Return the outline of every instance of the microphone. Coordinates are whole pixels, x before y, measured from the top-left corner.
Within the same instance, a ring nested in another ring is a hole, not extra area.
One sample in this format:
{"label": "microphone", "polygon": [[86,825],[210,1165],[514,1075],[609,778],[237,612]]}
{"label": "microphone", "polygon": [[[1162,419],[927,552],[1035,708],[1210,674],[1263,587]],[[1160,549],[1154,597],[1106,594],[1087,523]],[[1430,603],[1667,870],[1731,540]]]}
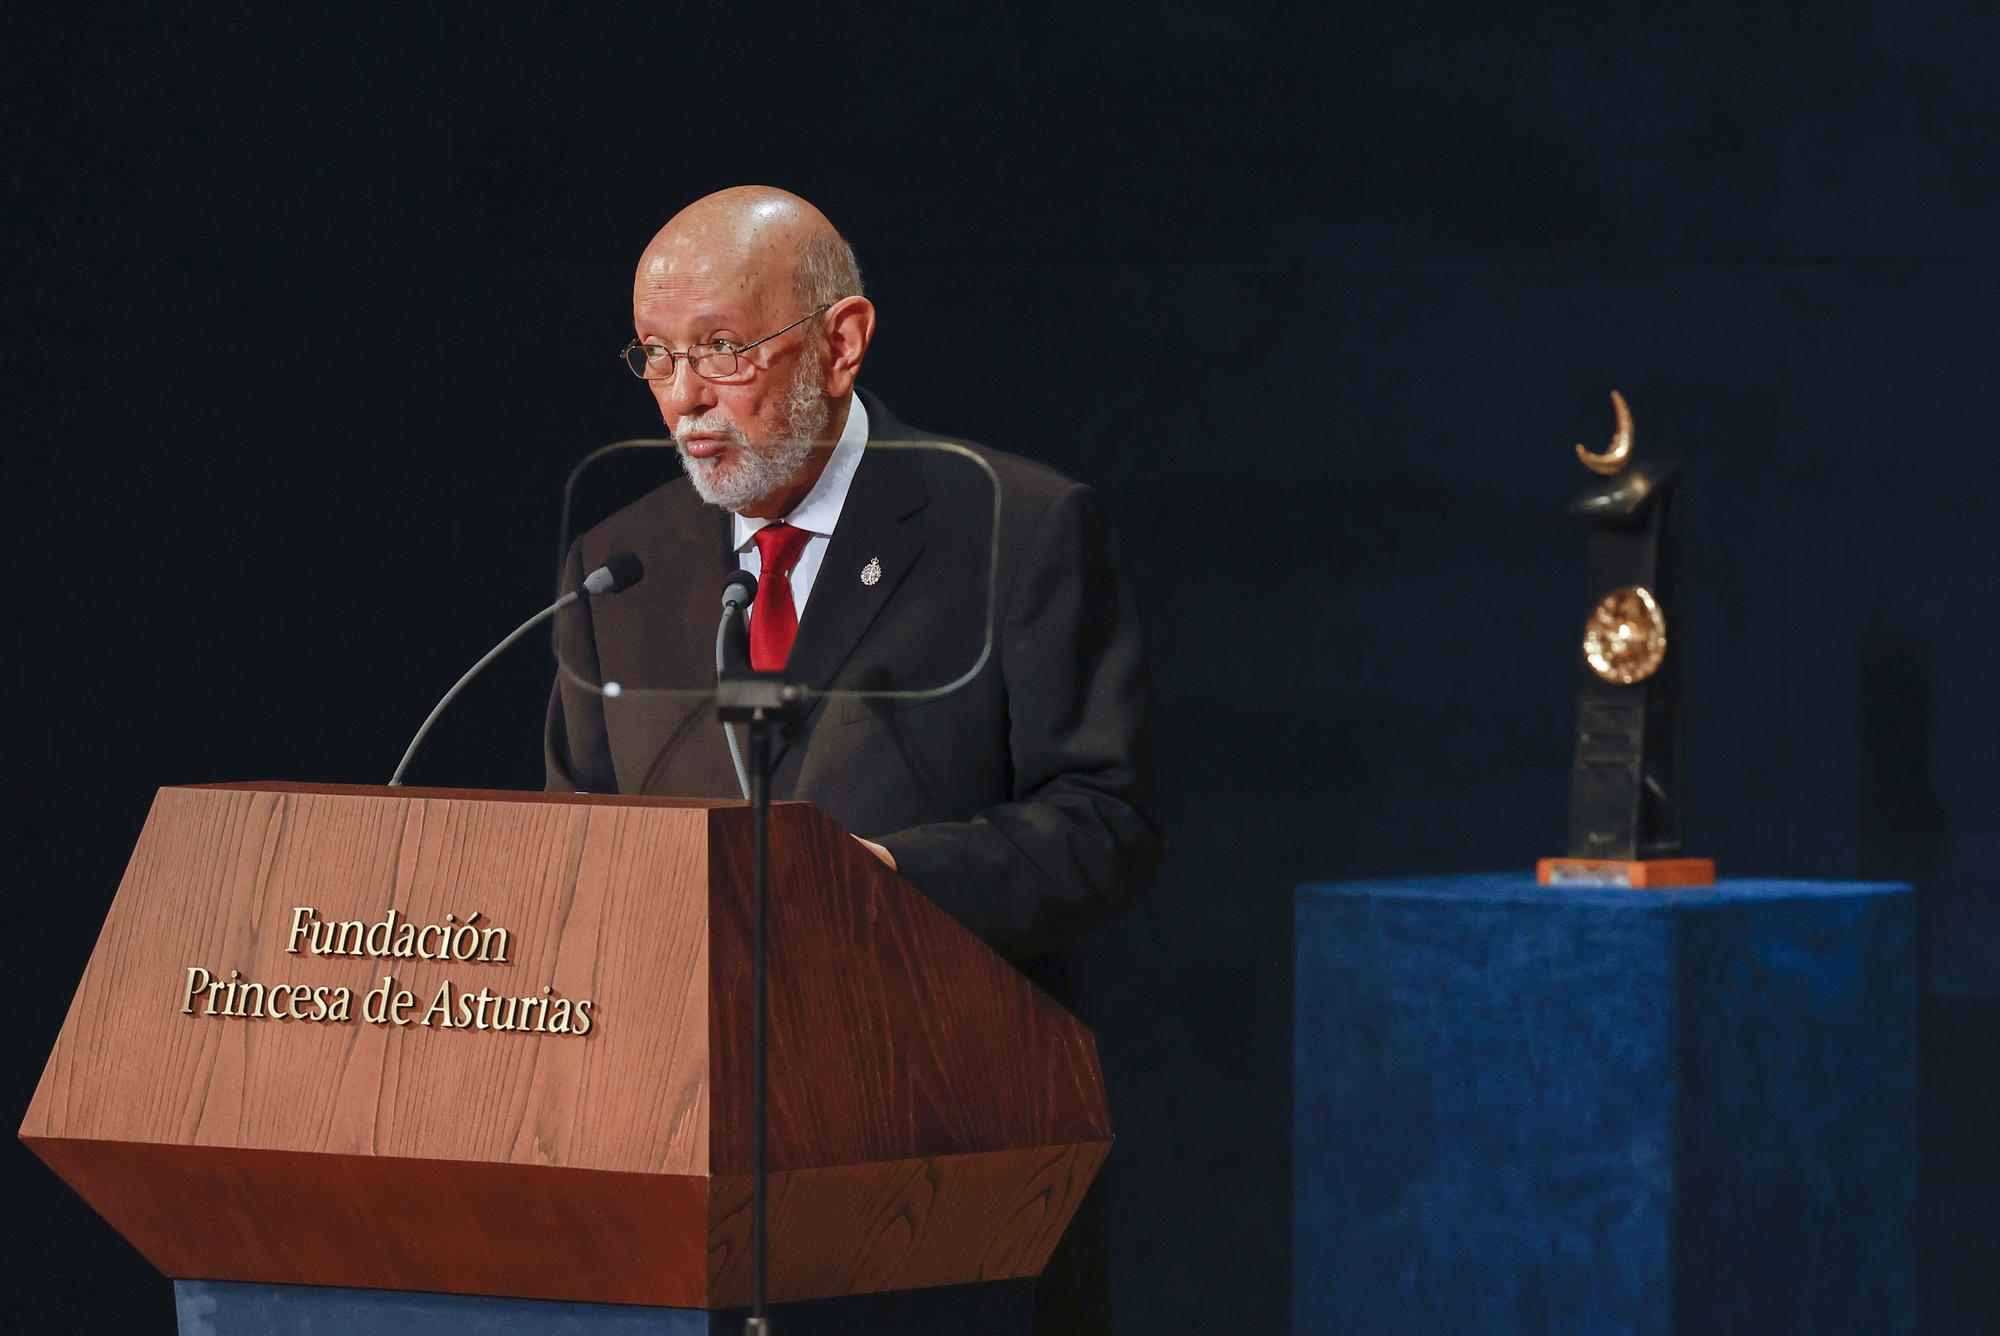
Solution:
{"label": "microphone", "polygon": [[[722,597],[722,611],[716,637],[715,656],[718,684],[726,678],[745,676],[750,670],[747,636],[742,611],[753,604],[758,584],[757,577],[746,570],[739,569],[726,577]],[[750,799],[750,784],[745,762],[733,725],[724,721],[723,728],[740,788],[746,800]]]}
{"label": "microphone", "polygon": [[758,586],[757,577],[744,569],[738,569],[725,579],[721,602],[722,612],[717,633],[715,656],[718,681],[726,677],[742,675],[750,670],[746,625],[741,613],[753,604]]}
{"label": "microphone", "polygon": [[726,578],[721,601],[726,613],[734,608],[738,609],[752,605],[758,586],[757,577],[744,569],[738,569]]}
{"label": "microphone", "polygon": [[620,552],[609,557],[603,565],[585,577],[581,589],[589,595],[620,592],[637,584],[644,574],[643,565],[637,556],[628,552]]}
{"label": "microphone", "polygon": [[609,557],[604,564],[589,573],[578,587],[568,591],[557,600],[528,619],[492,648],[468,669],[434,706],[413,737],[389,781],[390,787],[401,786],[403,776],[420,745],[440,715],[461,690],[492,661],[530,630],[562,609],[585,597],[618,592],[631,588],[643,578],[644,566],[637,555],[621,551]]}

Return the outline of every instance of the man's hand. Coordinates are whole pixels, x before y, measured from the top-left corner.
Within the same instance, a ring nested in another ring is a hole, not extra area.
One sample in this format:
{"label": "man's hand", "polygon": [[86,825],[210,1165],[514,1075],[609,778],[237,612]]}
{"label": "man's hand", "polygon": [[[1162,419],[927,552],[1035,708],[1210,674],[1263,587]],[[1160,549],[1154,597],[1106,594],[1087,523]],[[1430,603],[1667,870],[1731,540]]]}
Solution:
{"label": "man's hand", "polygon": [[898,866],[892,853],[882,845],[855,835],[854,838],[893,870]]}

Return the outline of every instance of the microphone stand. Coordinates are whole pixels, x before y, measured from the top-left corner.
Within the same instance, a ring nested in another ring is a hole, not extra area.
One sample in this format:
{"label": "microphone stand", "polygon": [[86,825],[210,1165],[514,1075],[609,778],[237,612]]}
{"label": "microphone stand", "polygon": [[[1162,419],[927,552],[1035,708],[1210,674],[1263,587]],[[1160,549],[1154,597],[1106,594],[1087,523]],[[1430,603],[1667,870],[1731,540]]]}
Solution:
{"label": "microphone stand", "polygon": [[536,626],[583,596],[581,590],[572,590],[528,619],[486,653],[463,674],[435,705],[417,730],[388,782],[389,787],[401,787],[403,777],[416,753],[437,720],[468,683],[489,664]]}
{"label": "microphone stand", "polygon": [[753,979],[753,1198],[752,1209],[753,1299],[751,1316],[746,1321],[745,1336],[769,1336],[770,1328],[765,1312],[767,1261],[767,1148],[769,1116],[767,1070],[768,1024],[768,835],[774,734],[798,726],[810,707],[813,693],[805,686],[769,676],[723,677],[717,689],[718,714],[723,723],[747,723],[750,801],[753,818],[753,866],[754,898],[752,956]]}
{"label": "microphone stand", "polygon": [[389,787],[398,787],[416,752],[439,717],[469,682],[490,663],[534,627],[580,599],[618,592],[633,586],[644,576],[643,564],[631,552],[617,552],[584,578],[582,582],[523,623],[490,650],[459,678],[433,708],[413,737],[389,781]]}

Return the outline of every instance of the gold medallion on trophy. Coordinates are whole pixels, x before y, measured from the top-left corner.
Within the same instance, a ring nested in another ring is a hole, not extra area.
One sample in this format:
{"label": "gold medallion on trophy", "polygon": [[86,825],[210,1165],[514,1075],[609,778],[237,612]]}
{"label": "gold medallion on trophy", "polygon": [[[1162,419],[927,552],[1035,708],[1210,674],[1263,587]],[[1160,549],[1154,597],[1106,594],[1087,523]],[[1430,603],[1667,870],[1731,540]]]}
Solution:
{"label": "gold medallion on trophy", "polygon": [[1616,589],[1604,596],[1587,617],[1582,644],[1583,654],[1592,672],[1603,681],[1629,686],[1647,679],[1659,669],[1665,657],[1667,642],[1664,616],[1652,592],[1640,584]]}

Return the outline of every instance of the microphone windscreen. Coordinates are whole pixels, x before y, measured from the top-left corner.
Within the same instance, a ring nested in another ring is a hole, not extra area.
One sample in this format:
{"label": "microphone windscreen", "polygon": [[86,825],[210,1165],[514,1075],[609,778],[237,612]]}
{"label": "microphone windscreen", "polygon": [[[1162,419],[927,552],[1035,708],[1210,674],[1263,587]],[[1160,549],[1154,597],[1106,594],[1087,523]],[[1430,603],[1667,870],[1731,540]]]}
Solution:
{"label": "microphone windscreen", "polygon": [[611,576],[611,584],[606,592],[618,592],[631,588],[640,581],[644,573],[643,564],[637,556],[629,552],[619,552],[609,557],[603,565]]}
{"label": "microphone windscreen", "polygon": [[722,604],[726,607],[733,603],[740,607],[748,606],[754,602],[758,583],[757,578],[746,570],[738,569],[726,578],[722,596]]}

